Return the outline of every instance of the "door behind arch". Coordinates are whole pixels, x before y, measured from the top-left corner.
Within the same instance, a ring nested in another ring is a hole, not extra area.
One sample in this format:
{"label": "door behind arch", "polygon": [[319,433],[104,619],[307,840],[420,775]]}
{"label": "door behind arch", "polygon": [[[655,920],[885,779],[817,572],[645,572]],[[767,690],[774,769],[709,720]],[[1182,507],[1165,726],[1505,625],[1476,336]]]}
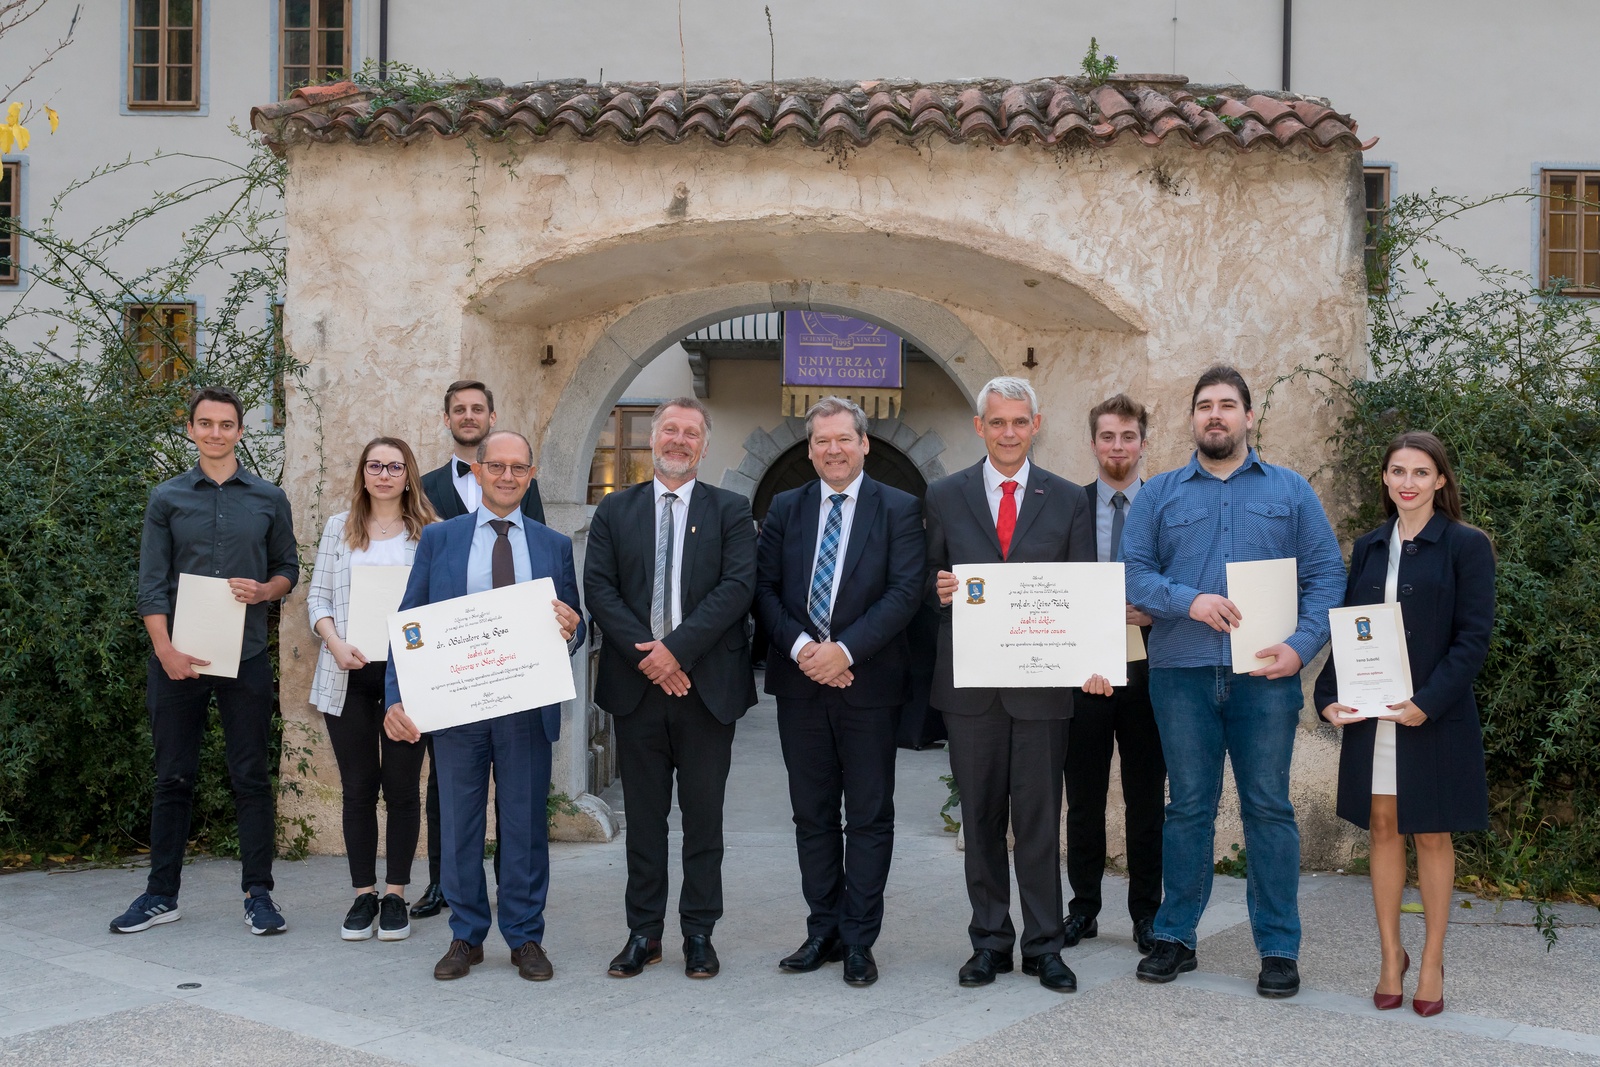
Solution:
{"label": "door behind arch", "polygon": [[[801,441],[783,452],[762,477],[752,501],[752,509],[757,522],[763,520],[773,498],[780,493],[803,485],[818,477],[809,458],[807,442]],[[870,448],[865,458],[864,469],[867,475],[880,483],[910,493],[920,499],[925,495],[927,483],[915,464],[901,451],[883,439],[869,435]]]}

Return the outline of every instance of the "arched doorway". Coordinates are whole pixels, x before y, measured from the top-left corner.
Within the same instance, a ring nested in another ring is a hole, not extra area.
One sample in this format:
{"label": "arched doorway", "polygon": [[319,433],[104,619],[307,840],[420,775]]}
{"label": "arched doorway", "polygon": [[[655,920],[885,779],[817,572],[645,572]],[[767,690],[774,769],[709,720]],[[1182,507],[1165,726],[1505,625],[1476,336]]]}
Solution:
{"label": "arched doorway", "polygon": [[[770,467],[759,483],[752,501],[752,510],[758,522],[763,519],[773,498],[779,493],[799,487],[816,478],[816,473],[808,454],[807,443],[803,440],[787,449]],[[926,493],[927,481],[910,458],[886,440],[869,433],[870,449],[865,458],[864,468],[867,475],[877,481],[921,498]]]}

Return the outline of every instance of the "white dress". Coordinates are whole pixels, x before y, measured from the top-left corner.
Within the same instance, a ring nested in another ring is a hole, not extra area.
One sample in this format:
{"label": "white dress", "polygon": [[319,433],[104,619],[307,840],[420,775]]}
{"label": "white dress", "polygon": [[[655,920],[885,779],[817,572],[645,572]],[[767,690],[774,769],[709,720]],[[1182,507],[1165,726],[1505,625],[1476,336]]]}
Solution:
{"label": "white dress", "polygon": [[[1393,720],[1381,719],[1376,722],[1371,793],[1375,795],[1397,795],[1396,754],[1396,724]],[[1397,599],[1399,564],[1403,552],[1397,521],[1391,527],[1385,589],[1385,603],[1394,603]]]}

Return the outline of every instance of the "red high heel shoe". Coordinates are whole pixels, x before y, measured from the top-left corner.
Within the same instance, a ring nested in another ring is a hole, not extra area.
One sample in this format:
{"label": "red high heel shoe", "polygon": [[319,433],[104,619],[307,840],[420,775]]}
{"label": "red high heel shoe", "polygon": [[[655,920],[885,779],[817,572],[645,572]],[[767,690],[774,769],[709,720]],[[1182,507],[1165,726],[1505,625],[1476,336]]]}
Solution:
{"label": "red high heel shoe", "polygon": [[[1441,998],[1437,1000],[1425,1000],[1414,997],[1412,1003],[1413,1009],[1418,1016],[1425,1017],[1431,1017],[1440,1014],[1444,1009],[1444,1002],[1441,988]],[[1443,969],[1441,964],[1441,981],[1443,976]]]}
{"label": "red high heel shoe", "polygon": [[[1376,1009],[1382,1011],[1398,1009],[1402,1006],[1404,999],[1404,993],[1388,994],[1374,991],[1373,1002]],[[1408,972],[1411,960],[1407,951],[1404,957],[1404,962],[1402,970],[1402,984],[1403,986],[1404,975]]]}

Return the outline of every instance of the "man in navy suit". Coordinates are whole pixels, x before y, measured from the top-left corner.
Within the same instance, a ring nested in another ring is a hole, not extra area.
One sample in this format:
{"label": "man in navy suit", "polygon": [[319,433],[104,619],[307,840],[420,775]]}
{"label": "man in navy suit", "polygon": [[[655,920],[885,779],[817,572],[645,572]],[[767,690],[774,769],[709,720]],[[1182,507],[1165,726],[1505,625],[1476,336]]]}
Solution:
{"label": "man in navy suit", "polygon": [[[452,944],[433,969],[436,980],[461,978],[482,959],[491,917],[483,864],[487,797],[492,766],[498,801],[497,833],[504,877],[497,882],[500,930],[512,949],[511,958],[523,979],[548,980],[554,972],[541,946],[548,879],[547,803],[552,765],[552,744],[559,735],[560,705],[547,706],[431,732],[439,769],[443,852],[442,886],[451,911]],[[483,495],[476,512],[424,528],[400,611],[542,577],[554,578],[558,597],[552,605],[569,652],[582,644],[584,634],[570,538],[526,518],[519,506],[532,472],[532,446],[518,433],[498,430],[480,440],[474,471]],[[388,666],[386,731],[393,740],[416,741],[421,735],[405,712],[392,656]]]}
{"label": "man in navy suit", "polygon": [[[871,950],[882,924],[884,889],[891,861],[894,823],[895,713],[909,690],[909,651],[905,631],[920,602],[926,551],[918,499],[872,480],[862,470],[869,447],[866,414],[851,401],[827,396],[806,413],[809,456],[820,479],[776,496],[765,517],[758,544],[756,614],[771,639],[765,689],[776,697],[780,738],[788,774],[803,892],[810,910],[805,944],[778,964],[787,973],[807,972],[842,958],[844,981],[859,988],[877,981],[877,968]],[[841,834],[841,801],[849,825]]]}

